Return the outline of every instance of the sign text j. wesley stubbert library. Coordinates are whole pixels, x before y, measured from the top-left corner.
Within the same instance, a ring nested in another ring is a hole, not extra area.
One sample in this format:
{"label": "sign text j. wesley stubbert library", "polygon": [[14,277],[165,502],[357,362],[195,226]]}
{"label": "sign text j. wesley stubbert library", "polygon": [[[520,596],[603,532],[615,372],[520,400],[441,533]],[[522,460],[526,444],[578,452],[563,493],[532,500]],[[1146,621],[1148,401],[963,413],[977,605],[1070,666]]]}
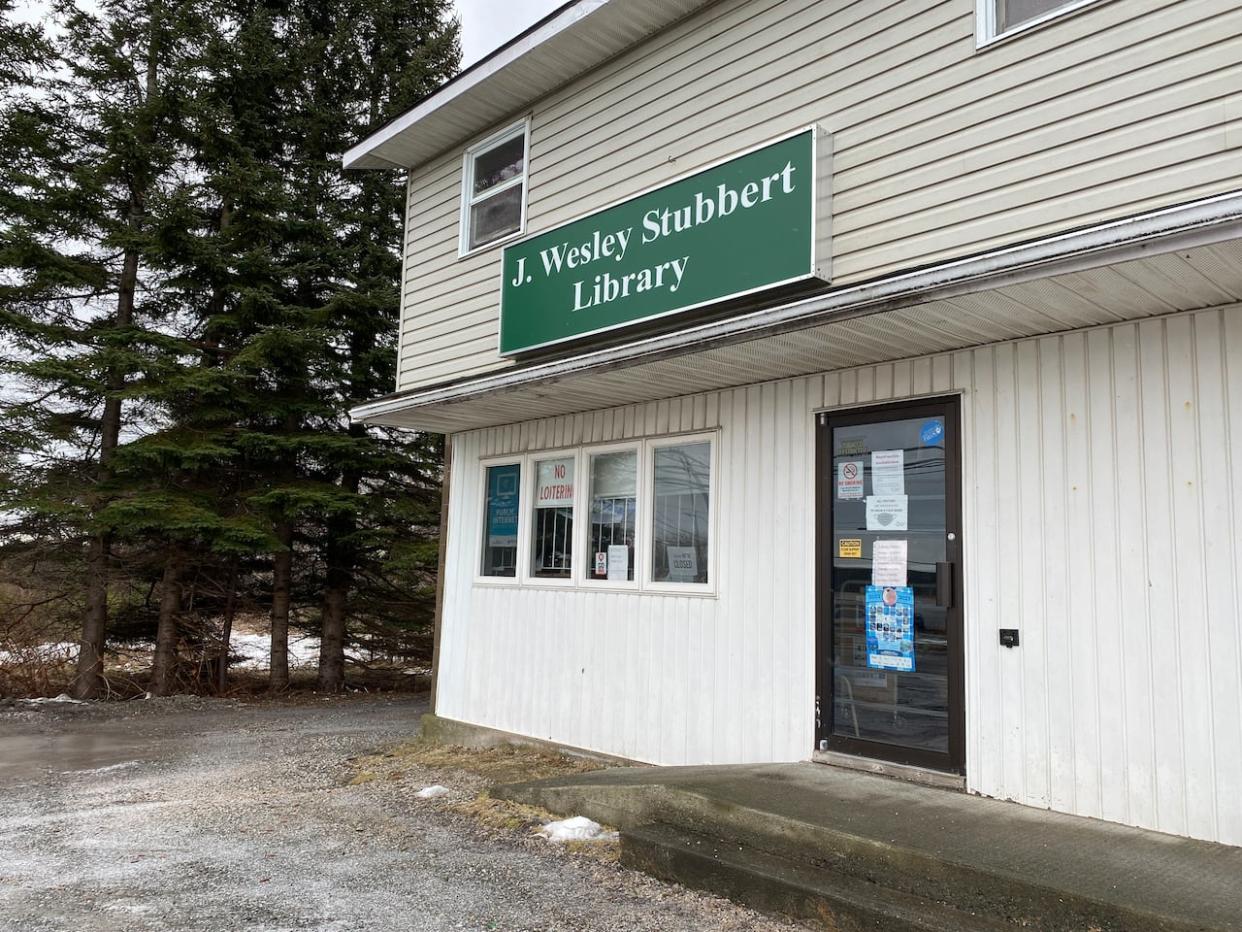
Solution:
{"label": "sign text j. wesley stubbert library", "polygon": [[500,354],[514,354],[645,321],[816,276],[816,129],[810,128],[504,248],[500,332]]}

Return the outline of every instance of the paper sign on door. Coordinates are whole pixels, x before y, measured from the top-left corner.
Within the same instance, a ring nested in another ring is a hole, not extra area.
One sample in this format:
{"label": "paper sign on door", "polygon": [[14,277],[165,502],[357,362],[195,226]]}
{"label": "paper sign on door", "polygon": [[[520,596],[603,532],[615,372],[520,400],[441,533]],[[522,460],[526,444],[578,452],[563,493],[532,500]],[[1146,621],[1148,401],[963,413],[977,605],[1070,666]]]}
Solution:
{"label": "paper sign on door", "polygon": [[901,495],[905,494],[904,483],[904,449],[874,451],[871,455],[872,483],[873,493],[878,496]]}
{"label": "paper sign on door", "polygon": [[908,529],[908,499],[906,495],[873,495],[866,498],[866,529],[870,531],[904,531]]}
{"label": "paper sign on door", "polygon": [[907,562],[908,542],[904,540],[877,540],[873,543],[872,554],[872,585],[884,587],[905,587],[907,583]]}

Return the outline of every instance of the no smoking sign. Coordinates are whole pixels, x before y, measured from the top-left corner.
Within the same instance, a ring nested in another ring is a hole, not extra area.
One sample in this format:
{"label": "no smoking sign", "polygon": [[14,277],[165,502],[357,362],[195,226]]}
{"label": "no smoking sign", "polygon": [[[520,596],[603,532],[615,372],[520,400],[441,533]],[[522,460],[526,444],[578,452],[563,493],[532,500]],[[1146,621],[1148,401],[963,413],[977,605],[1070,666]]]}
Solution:
{"label": "no smoking sign", "polygon": [[845,461],[838,464],[837,479],[837,498],[841,500],[861,500],[864,496],[864,478],[862,461]]}

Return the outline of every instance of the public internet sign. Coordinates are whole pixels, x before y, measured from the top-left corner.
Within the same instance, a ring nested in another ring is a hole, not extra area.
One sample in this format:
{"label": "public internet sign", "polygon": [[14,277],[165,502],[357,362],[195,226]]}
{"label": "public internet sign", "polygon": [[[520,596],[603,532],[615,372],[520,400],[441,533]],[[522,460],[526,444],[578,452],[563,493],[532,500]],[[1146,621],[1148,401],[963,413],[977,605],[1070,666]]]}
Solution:
{"label": "public internet sign", "polygon": [[504,248],[499,351],[504,356],[522,353],[810,280],[827,281],[829,145],[825,134],[812,126]]}

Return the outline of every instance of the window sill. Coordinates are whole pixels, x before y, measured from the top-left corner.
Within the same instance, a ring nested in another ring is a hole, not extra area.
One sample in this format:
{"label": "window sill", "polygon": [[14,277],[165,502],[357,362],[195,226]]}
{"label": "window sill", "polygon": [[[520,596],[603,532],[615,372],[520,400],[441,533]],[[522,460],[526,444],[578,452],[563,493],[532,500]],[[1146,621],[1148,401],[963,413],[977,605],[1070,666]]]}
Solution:
{"label": "window sill", "polygon": [[1000,33],[990,36],[985,35],[982,21],[977,30],[976,52],[982,52],[1048,25],[1058,22],[1064,18],[1110,1],[1111,0],[1076,0],[1062,7]]}
{"label": "window sill", "polygon": [[701,598],[716,600],[719,596],[717,591],[708,589],[640,588],[636,585],[614,586],[588,584],[562,585],[531,581],[519,583],[507,578],[493,578],[476,577],[474,581],[476,587],[520,591],[525,590],[609,594],[616,595]]}

